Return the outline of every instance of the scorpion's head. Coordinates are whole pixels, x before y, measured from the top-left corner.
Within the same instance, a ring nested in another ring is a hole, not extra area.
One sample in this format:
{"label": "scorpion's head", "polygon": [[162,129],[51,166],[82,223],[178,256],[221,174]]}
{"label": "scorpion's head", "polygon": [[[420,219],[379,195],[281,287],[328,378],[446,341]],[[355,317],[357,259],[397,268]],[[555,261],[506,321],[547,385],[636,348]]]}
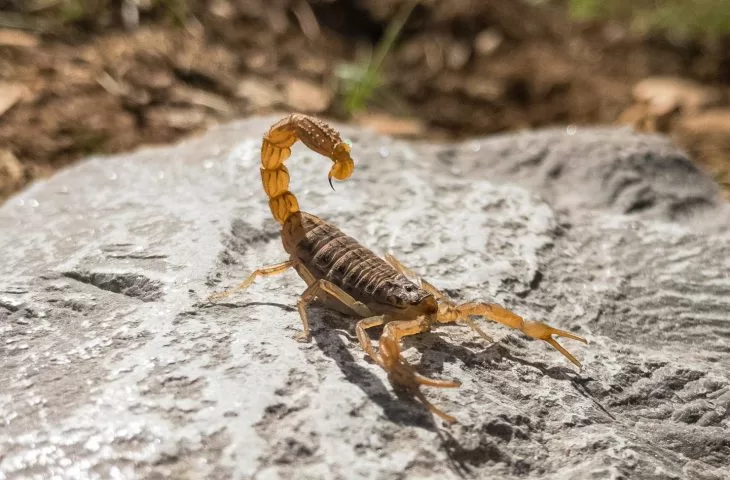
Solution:
{"label": "scorpion's head", "polygon": [[394,279],[386,280],[377,293],[377,300],[391,308],[395,308],[399,313],[409,317],[415,317],[420,315],[436,313],[438,309],[438,304],[434,297],[403,276],[399,276]]}
{"label": "scorpion's head", "polygon": [[351,148],[349,144],[344,142],[340,142],[336,144],[330,157],[334,163],[328,175],[328,179],[332,187],[332,178],[343,180],[347,179],[352,173],[354,169],[354,162],[350,156]]}

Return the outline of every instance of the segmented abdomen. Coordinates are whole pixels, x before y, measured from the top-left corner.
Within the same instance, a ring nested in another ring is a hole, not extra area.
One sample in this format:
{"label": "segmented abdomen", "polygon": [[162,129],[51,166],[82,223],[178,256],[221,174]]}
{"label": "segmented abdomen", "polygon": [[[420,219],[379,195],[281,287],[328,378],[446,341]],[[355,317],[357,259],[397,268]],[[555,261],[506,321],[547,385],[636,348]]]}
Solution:
{"label": "segmented abdomen", "polygon": [[283,235],[285,249],[296,258],[300,260],[316,278],[328,280],[341,288],[355,299],[367,304],[382,285],[388,280],[393,280],[401,276],[393,267],[354,239],[316,216],[299,211],[287,221],[283,228],[290,230]]}

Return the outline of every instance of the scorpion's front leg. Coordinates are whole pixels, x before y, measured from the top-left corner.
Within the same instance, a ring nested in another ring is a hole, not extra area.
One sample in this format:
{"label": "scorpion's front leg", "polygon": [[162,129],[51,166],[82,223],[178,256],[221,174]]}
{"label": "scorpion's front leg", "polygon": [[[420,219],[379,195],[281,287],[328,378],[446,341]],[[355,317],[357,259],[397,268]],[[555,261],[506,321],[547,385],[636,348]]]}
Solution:
{"label": "scorpion's front leg", "polygon": [[[440,323],[450,323],[462,321],[488,341],[493,342],[492,337],[482,331],[470,317],[475,316],[481,316],[509,327],[518,329],[527,335],[533,338],[546,341],[579,368],[583,368],[580,362],[554,339],[553,335],[572,339],[587,343],[585,339],[572,333],[552,327],[543,323],[525,320],[516,314],[498,305],[483,303],[468,303],[457,306],[441,292],[428,282],[419,277],[419,281],[422,288],[432,294],[440,302],[440,308],[436,320]],[[387,254],[384,258],[398,270],[405,275],[411,277],[418,277],[415,273],[406,267],[391,255]]]}
{"label": "scorpion's front leg", "polygon": [[470,316],[481,316],[509,327],[518,329],[531,338],[543,340],[555,348],[580,369],[582,365],[577,359],[554,339],[552,335],[573,339],[585,343],[589,343],[585,339],[568,331],[557,329],[546,324],[539,322],[526,320],[514,313],[498,305],[485,303],[466,303],[461,305],[446,305],[441,308],[437,316],[437,322],[442,323],[450,323],[462,319],[466,319]]}
{"label": "scorpion's front leg", "polygon": [[461,386],[460,382],[437,380],[420,375],[413,369],[401,355],[400,346],[400,339],[405,336],[426,332],[430,329],[430,322],[424,317],[416,320],[404,321],[392,321],[387,323],[380,338],[378,352],[373,347],[371,341],[365,330],[369,328],[381,325],[387,321],[386,317],[381,315],[364,319],[358,322],[356,329],[358,338],[364,351],[379,364],[387,372],[392,383],[402,387],[415,396],[433,413],[450,423],[454,422],[455,418],[442,411],[429,402],[420,390],[420,385],[442,388],[455,388]]}

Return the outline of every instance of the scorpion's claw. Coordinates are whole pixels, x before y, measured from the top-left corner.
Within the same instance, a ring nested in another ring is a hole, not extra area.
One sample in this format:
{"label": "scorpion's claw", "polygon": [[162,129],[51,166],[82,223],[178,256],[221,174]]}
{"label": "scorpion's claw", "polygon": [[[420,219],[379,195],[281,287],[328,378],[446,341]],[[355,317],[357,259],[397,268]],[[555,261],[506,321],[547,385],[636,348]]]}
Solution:
{"label": "scorpion's claw", "polygon": [[419,374],[403,359],[394,365],[389,365],[388,377],[393,385],[401,388],[410,394],[418,398],[421,402],[429,411],[438,416],[448,423],[452,423],[457,422],[455,418],[447,414],[431,403],[420,390],[421,385],[439,388],[457,388],[461,386],[461,383],[457,381],[449,381],[432,379]]}
{"label": "scorpion's claw", "polygon": [[388,373],[389,378],[392,383],[418,398],[421,402],[429,411],[438,416],[448,423],[452,423],[456,422],[455,417],[449,415],[431,403],[420,390],[420,385],[442,388],[458,388],[461,384],[457,381],[449,381],[437,380],[425,377],[415,372],[406,362],[397,364],[399,365]]}
{"label": "scorpion's claw", "polygon": [[388,323],[380,339],[380,347],[376,359],[377,363],[388,372],[388,378],[394,386],[398,386],[415,396],[432,412],[449,423],[456,421],[454,417],[448,415],[430,403],[420,390],[420,385],[438,388],[457,388],[462,384],[457,381],[438,380],[426,377],[417,373],[401,355],[398,339],[402,335],[413,334],[425,330],[428,325],[420,320],[412,321],[399,321]]}
{"label": "scorpion's claw", "polygon": [[420,390],[416,389],[414,393],[419,399],[428,409],[432,413],[438,416],[443,420],[449,424],[457,422],[456,418],[452,416],[447,414],[429,402]]}
{"label": "scorpion's claw", "polygon": [[541,322],[525,321],[521,331],[533,338],[545,341],[565,356],[570,361],[580,369],[583,365],[569,352],[556,341],[552,336],[564,337],[579,341],[588,344],[587,340],[579,336],[567,331],[554,328]]}
{"label": "scorpion's claw", "polygon": [[411,366],[403,360],[394,365],[390,365],[389,378],[392,382],[409,390],[417,390],[420,385],[441,388],[457,388],[461,386],[461,382],[455,381],[438,380],[426,377],[415,372]]}
{"label": "scorpion's claw", "polygon": [[[441,323],[449,323],[461,319],[468,319],[469,315],[481,316],[509,327],[521,330],[525,334],[532,338],[545,341],[561,353],[580,369],[582,365],[579,361],[556,341],[552,336],[558,336],[572,339],[588,344],[587,340],[573,333],[555,328],[541,322],[526,320],[514,313],[496,304],[478,303],[467,303],[454,307],[448,306],[438,314],[437,321]],[[485,333],[484,338],[490,338]]]}

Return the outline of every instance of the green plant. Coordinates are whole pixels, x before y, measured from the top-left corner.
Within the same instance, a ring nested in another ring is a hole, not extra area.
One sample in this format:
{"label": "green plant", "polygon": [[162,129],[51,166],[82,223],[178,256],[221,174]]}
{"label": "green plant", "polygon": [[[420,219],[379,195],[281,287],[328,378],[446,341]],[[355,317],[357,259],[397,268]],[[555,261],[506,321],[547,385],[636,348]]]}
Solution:
{"label": "green plant", "polygon": [[65,24],[74,22],[79,20],[92,13],[88,11],[87,5],[81,0],[69,0],[62,2],[59,6],[61,22]]}
{"label": "green plant", "polygon": [[[345,63],[338,66],[335,73],[341,83],[344,96],[344,109],[349,115],[365,109],[376,92],[384,84],[381,71],[384,61],[394,46],[409,16],[420,0],[404,5],[389,23],[373,54],[361,59],[356,63]],[[386,96],[385,92],[380,95]]]}
{"label": "green plant", "polygon": [[730,33],[730,0],[569,0],[569,10],[572,17],[578,19],[609,18],[628,22],[632,29],[640,33],[644,33],[654,30],[661,30],[672,36],[679,38],[698,37],[715,38]]}

